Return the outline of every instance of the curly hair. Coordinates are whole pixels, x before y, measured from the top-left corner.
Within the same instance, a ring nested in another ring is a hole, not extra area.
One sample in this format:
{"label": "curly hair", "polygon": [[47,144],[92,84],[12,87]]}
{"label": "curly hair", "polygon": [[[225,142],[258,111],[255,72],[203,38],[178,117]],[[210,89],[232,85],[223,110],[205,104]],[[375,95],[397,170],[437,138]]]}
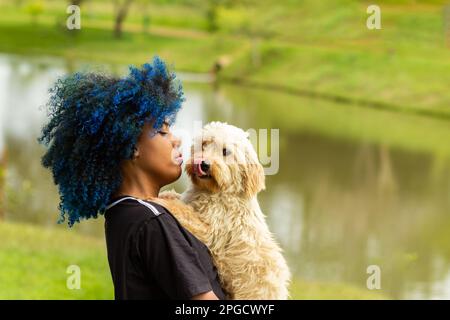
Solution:
{"label": "curly hair", "polygon": [[144,64],[140,69],[130,65],[128,76],[121,78],[93,73],[75,73],[57,80],[50,90],[50,98],[47,104],[48,108],[49,121],[42,129],[42,134],[37,140],[48,147],[42,159],[42,165],[51,170],[54,183],[58,186],[60,199],[59,207],[60,215],[59,223],[64,222],[67,215],[69,227],[82,219],[97,218],[98,214],[104,214],[106,206],[121,183],[120,164],[122,160],[131,159],[144,124],[149,123],[157,130],[166,122],[172,124],[184,100],[182,87],[175,74],[167,69],[166,65],[159,57],[155,57],[151,63]]}

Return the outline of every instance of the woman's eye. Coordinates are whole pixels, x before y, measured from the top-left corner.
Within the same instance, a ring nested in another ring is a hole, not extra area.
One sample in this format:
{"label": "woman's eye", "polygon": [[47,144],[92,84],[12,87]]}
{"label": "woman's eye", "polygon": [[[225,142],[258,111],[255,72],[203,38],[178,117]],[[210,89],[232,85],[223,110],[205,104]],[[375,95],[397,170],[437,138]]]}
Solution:
{"label": "woman's eye", "polygon": [[158,133],[164,136],[168,134],[168,132],[160,131],[158,131]]}
{"label": "woman's eye", "polygon": [[227,156],[231,154],[231,151],[229,149],[225,148],[223,148],[223,156]]}

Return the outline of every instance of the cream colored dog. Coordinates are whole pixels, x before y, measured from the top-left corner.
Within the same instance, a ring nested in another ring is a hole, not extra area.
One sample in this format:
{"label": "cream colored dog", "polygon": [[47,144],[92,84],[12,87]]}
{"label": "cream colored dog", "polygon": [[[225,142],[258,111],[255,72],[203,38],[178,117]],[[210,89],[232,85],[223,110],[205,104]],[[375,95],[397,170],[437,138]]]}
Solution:
{"label": "cream colored dog", "polygon": [[263,168],[259,161],[246,132],[227,123],[213,122],[204,127],[200,136],[194,138],[190,160],[185,168],[192,181],[192,185],[181,196],[172,191],[162,193],[158,199],[150,199],[164,205],[179,221],[187,229],[207,245],[210,250],[224,289],[230,299],[287,299],[290,273],[281,249],[270,232],[257,200],[257,193],[265,188],[265,178]]}

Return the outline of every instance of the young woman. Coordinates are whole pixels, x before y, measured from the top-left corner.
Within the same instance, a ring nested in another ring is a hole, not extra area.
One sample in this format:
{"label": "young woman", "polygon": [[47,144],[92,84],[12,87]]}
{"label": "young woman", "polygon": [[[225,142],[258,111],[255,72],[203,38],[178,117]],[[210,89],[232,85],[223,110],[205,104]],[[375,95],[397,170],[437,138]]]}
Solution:
{"label": "young woman", "polygon": [[168,71],[164,62],[155,57],[152,64],[144,64],[141,69],[130,67],[130,75],[121,79],[93,73],[77,73],[58,80],[51,92],[49,104],[50,121],[43,129],[39,141],[49,147],[42,160],[43,165],[51,170],[60,194],[60,204],[61,222],[68,218],[69,227],[83,219],[105,215],[105,230],[109,264],[114,284],[116,299],[224,299],[225,295],[219,284],[219,279],[207,247],[180,225],[168,210],[158,204],[144,200],[158,195],[160,188],[175,181],[181,174],[182,157],[178,150],[180,141],[171,134],[170,127],[183,101],[182,90],[174,74]]}

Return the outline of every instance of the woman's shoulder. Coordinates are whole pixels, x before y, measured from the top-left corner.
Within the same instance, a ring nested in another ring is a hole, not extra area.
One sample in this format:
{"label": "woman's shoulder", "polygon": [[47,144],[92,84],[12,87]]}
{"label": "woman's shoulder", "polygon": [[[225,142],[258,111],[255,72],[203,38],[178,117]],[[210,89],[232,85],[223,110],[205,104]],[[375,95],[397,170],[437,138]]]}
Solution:
{"label": "woman's shoulder", "polygon": [[144,200],[130,197],[128,198],[122,197],[120,202],[116,202],[120,199],[115,200],[116,204],[108,208],[105,214],[105,225],[111,231],[122,231],[128,234],[131,239],[139,239],[161,237],[166,237],[171,238],[181,236],[184,232],[172,215],[161,205],[152,201]]}
{"label": "woman's shoulder", "polygon": [[167,215],[165,208],[151,201],[144,200],[129,196],[122,196],[120,197],[112,198],[109,203],[106,207],[105,212],[105,219],[108,221],[114,220],[122,222],[128,221],[131,222],[140,223],[146,220],[163,217]]}
{"label": "woman's shoulder", "polygon": [[117,196],[119,197],[115,197],[111,198],[105,210],[107,211],[116,208],[120,207],[122,209],[126,208],[141,207],[149,209],[151,212],[158,216],[162,212],[158,212],[156,208],[157,204],[151,201],[141,199],[131,196]]}

